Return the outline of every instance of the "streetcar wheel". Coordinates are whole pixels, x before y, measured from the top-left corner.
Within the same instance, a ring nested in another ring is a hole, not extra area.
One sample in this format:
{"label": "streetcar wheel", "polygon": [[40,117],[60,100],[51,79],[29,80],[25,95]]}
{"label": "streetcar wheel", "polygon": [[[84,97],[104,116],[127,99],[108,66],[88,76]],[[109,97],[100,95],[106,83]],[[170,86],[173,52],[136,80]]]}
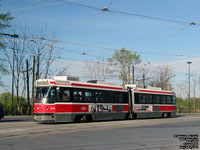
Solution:
{"label": "streetcar wheel", "polygon": [[162,116],[162,118],[167,118],[171,117],[171,113],[163,113]]}
{"label": "streetcar wheel", "polygon": [[78,123],[81,122],[81,116],[75,116],[74,122]]}

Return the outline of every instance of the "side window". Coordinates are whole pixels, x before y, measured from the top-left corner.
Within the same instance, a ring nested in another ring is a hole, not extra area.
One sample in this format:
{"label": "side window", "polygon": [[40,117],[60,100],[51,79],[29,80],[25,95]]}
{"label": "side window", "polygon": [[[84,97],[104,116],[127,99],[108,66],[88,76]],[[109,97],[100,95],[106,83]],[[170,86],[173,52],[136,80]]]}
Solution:
{"label": "side window", "polygon": [[134,98],[135,104],[139,104],[139,94],[138,93],[134,93]]}
{"label": "side window", "polygon": [[146,102],[145,98],[145,94],[139,94],[139,104],[145,104]]}
{"label": "side window", "polygon": [[161,102],[161,96],[159,95],[154,95],[154,104],[160,104]]}
{"label": "side window", "polygon": [[94,102],[94,98],[93,93],[91,90],[86,90],[85,93],[85,101],[88,103],[93,103]]}
{"label": "side window", "polygon": [[146,94],[146,103],[149,104],[153,104],[153,95],[149,94]]}
{"label": "side window", "polygon": [[116,92],[115,95],[115,102],[118,103],[123,103],[123,97],[122,92]]}
{"label": "side window", "polygon": [[73,101],[76,102],[83,102],[84,98],[83,100],[83,91],[82,90],[74,89],[73,92]]}
{"label": "side window", "polygon": [[56,99],[57,102],[70,102],[71,101],[70,94],[70,89],[68,88],[61,87],[56,90],[57,94]]}
{"label": "side window", "polygon": [[114,95],[113,97],[113,92],[109,91],[108,91],[106,92],[105,93],[105,102],[108,103],[113,103]]}
{"label": "side window", "polygon": [[104,92],[102,91],[95,91],[95,102],[98,103],[103,103],[104,101]]}
{"label": "side window", "polygon": [[172,102],[172,97],[171,96],[167,96],[167,104],[171,104]]}
{"label": "side window", "polygon": [[129,104],[127,103],[129,103],[128,96],[128,92],[124,92],[122,93],[123,95],[123,103]]}
{"label": "side window", "polygon": [[172,103],[175,104],[176,104],[176,97],[174,96],[172,96]]}
{"label": "side window", "polygon": [[161,98],[161,104],[166,104],[167,102],[167,96],[162,95]]}

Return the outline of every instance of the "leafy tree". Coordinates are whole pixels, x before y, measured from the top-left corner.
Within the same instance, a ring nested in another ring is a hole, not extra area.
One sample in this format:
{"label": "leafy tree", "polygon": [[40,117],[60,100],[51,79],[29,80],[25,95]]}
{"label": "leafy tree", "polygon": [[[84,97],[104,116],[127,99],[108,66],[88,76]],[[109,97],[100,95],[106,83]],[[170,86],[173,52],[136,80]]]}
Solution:
{"label": "leafy tree", "polygon": [[[2,79],[1,81],[1,76],[7,74],[8,73],[6,69],[2,63],[0,63],[0,86],[4,86]],[[1,60],[0,59],[0,61],[1,61]]]}
{"label": "leafy tree", "polygon": [[122,82],[122,85],[124,85],[128,83],[128,85],[131,81],[131,68],[132,66],[141,62],[140,57],[140,55],[137,55],[136,52],[132,53],[131,51],[124,48],[120,49],[122,50],[116,50],[112,57],[112,58],[109,59],[109,63],[110,62],[115,66],[116,66],[115,68],[119,67],[119,71],[118,69],[114,70],[115,71],[119,72],[119,77]]}
{"label": "leafy tree", "polygon": [[[2,30],[4,30],[8,27],[10,27],[10,21],[14,18],[9,14],[11,13],[0,13],[0,38],[4,35],[6,34],[2,32],[4,31]],[[1,76],[7,73],[8,73],[4,65],[2,64],[4,63],[0,63],[0,74]],[[0,40],[0,49],[4,47],[4,43]],[[3,86],[3,83],[0,76],[0,86]],[[2,62],[1,58],[0,61]]]}
{"label": "leafy tree", "polygon": [[14,18],[9,14],[11,13],[0,13],[0,30],[2,33],[2,30],[8,27],[10,27],[10,21]]}
{"label": "leafy tree", "polygon": [[0,102],[3,106],[5,115],[13,115],[11,114],[18,115],[16,114],[27,115],[28,113],[28,102],[24,99],[26,98],[20,97],[19,96],[20,100],[20,103],[21,107],[20,112],[18,112],[17,103],[17,98],[18,97],[14,96],[13,107],[14,109],[12,113],[11,110],[11,93],[2,93],[0,96]]}

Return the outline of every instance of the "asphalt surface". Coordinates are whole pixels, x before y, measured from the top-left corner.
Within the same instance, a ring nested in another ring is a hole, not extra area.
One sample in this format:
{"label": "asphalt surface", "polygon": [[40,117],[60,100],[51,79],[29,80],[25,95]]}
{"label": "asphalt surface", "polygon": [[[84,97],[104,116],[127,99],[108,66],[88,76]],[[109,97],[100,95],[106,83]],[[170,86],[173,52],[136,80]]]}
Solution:
{"label": "asphalt surface", "polygon": [[169,118],[161,119],[163,118],[151,119],[128,120],[120,121],[92,122],[88,123],[77,123],[55,124],[39,124],[33,121],[31,117],[21,116],[23,117],[6,117],[0,121],[0,150],[55,150],[117,150],[180,150],[180,146],[185,142],[174,136],[175,135],[185,135],[183,136],[195,135],[200,136],[200,114],[194,114],[192,115],[182,115],[175,118]]}

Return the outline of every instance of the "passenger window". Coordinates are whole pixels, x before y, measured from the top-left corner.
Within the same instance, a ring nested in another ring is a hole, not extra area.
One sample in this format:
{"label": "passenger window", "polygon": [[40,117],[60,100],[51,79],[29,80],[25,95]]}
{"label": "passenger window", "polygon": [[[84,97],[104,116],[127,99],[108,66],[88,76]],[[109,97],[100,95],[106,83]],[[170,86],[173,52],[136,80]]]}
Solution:
{"label": "passenger window", "polygon": [[87,91],[86,89],[85,94],[85,101],[89,103],[93,103],[94,102],[93,93],[92,91]]}
{"label": "passenger window", "polygon": [[145,96],[144,94],[139,94],[139,104],[145,104],[146,103]]}
{"label": "passenger window", "polygon": [[76,102],[83,102],[83,91],[81,90],[73,90],[73,101]]}
{"label": "passenger window", "polygon": [[166,104],[167,102],[167,97],[163,95],[161,97],[161,104]]}
{"label": "passenger window", "polygon": [[123,103],[123,96],[121,92],[116,92],[115,97],[115,102],[118,103]]}
{"label": "passenger window", "polygon": [[172,103],[175,104],[176,104],[176,97],[174,96],[172,96]]}
{"label": "passenger window", "polygon": [[55,101],[60,102],[67,102],[71,101],[70,96],[70,89],[66,88],[61,88],[61,87],[57,89],[57,100]]}
{"label": "passenger window", "polygon": [[104,92],[102,91],[95,91],[95,102],[98,103],[103,103],[104,101]]}
{"label": "passenger window", "polygon": [[122,93],[123,95],[123,103],[127,103],[128,104],[129,103],[128,96],[128,92],[124,92]]}
{"label": "passenger window", "polygon": [[172,97],[171,96],[167,96],[167,104],[171,104],[172,102]]}
{"label": "passenger window", "polygon": [[154,98],[154,104],[160,104],[161,102],[161,96],[159,95],[155,95]]}
{"label": "passenger window", "polygon": [[146,94],[146,103],[149,104],[153,104],[153,96],[149,94]]}
{"label": "passenger window", "polygon": [[107,91],[106,94],[105,102],[109,103],[113,103],[113,92],[109,91]]}
{"label": "passenger window", "polygon": [[139,94],[138,93],[134,93],[134,98],[135,104],[139,104]]}

